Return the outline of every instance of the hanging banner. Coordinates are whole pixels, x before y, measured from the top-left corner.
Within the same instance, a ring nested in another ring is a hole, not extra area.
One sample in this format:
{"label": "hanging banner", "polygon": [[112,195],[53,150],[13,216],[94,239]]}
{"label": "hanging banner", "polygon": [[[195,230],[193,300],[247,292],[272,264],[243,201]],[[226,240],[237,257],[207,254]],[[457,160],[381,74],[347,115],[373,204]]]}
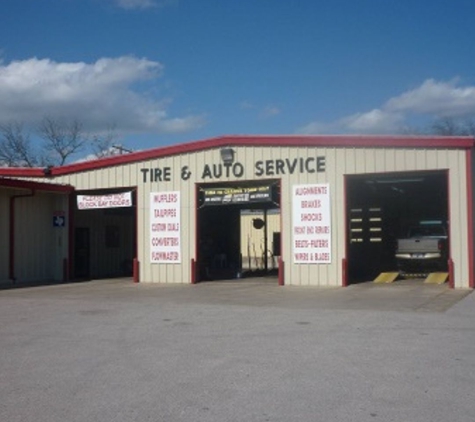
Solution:
{"label": "hanging banner", "polygon": [[267,203],[272,201],[272,190],[270,185],[266,186],[254,186],[238,188],[239,187],[215,188],[203,188],[202,190],[204,197],[203,206],[217,205],[240,204],[260,203],[263,202]]}
{"label": "hanging banner", "polygon": [[180,214],[180,191],[170,191],[168,192],[155,192],[150,194],[150,246],[151,256],[150,254],[151,263],[181,263],[181,237]]}
{"label": "hanging banner", "polygon": [[119,193],[104,195],[77,195],[77,205],[79,210],[94,209],[116,208],[119,207],[132,207],[132,192],[125,192],[123,193]]}
{"label": "hanging banner", "polygon": [[293,235],[293,262],[297,264],[324,264],[331,263],[331,226],[330,203],[330,191],[329,184],[317,184],[313,185],[299,185],[293,186],[293,225],[292,229]]}

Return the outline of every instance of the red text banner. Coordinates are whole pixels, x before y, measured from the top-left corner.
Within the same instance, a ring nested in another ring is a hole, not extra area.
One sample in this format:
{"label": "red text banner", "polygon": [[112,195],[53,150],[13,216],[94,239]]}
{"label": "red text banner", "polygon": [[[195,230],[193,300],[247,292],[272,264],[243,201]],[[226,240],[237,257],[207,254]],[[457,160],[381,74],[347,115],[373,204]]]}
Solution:
{"label": "red text banner", "polygon": [[331,263],[331,226],[330,203],[330,189],[328,184],[310,184],[308,185],[297,185],[293,186],[293,195],[292,199],[293,207],[292,246],[293,262],[296,264],[326,264]]}
{"label": "red text banner", "polygon": [[180,191],[169,191],[167,192],[152,192],[150,196],[150,257],[151,263],[157,263],[172,264],[181,263],[181,233],[180,210]]}
{"label": "red text banner", "polygon": [[119,193],[104,195],[77,195],[77,205],[79,210],[94,209],[114,208],[121,207],[132,207],[132,192],[122,192],[124,193]]}

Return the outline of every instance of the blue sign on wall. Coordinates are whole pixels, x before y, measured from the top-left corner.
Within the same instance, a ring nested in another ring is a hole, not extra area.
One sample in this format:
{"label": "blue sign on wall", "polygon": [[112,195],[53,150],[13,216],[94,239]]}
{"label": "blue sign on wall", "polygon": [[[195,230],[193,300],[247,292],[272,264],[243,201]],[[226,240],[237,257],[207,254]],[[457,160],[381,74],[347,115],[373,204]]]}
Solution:
{"label": "blue sign on wall", "polygon": [[53,227],[64,227],[65,225],[65,216],[63,215],[54,215],[53,218]]}

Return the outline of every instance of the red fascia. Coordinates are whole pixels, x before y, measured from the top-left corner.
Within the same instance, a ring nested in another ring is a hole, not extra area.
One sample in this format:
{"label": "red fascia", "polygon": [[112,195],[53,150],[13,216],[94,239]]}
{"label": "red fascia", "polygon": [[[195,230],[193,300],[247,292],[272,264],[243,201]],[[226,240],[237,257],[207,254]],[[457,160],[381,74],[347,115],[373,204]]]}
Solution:
{"label": "red fascia", "polygon": [[32,189],[38,191],[56,192],[63,193],[69,193],[74,191],[74,187],[70,185],[63,185],[46,183],[40,182],[36,182],[25,180],[14,179],[2,178],[0,176],[0,186],[19,189]]}
{"label": "red fascia", "polygon": [[0,176],[9,177],[45,177],[44,169],[40,168],[8,167],[0,167]]}

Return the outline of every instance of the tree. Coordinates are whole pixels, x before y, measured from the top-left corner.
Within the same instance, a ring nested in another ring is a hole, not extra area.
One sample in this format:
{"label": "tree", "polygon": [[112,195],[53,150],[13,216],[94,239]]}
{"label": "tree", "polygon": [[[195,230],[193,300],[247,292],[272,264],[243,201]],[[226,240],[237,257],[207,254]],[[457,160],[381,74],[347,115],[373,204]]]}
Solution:
{"label": "tree", "polygon": [[82,126],[78,121],[74,120],[69,122],[57,120],[47,117],[42,120],[39,126],[38,132],[40,137],[45,141],[44,146],[45,151],[48,153],[48,158],[58,165],[64,165],[70,156],[83,150],[86,142],[85,136],[83,133]]}
{"label": "tree", "polygon": [[420,128],[408,126],[402,129],[400,133],[407,135],[427,135],[450,136],[475,136],[475,119],[471,118],[464,119],[460,119],[449,117],[441,117],[436,119],[428,126],[424,128]]}
{"label": "tree", "polygon": [[102,158],[110,156],[115,154],[114,146],[114,142],[117,137],[115,130],[115,124],[108,127],[107,132],[100,134],[95,134],[90,137],[90,141],[91,147],[93,153],[96,158]]}
{"label": "tree", "polygon": [[30,141],[30,135],[25,130],[23,124],[16,122],[12,122],[0,126],[0,134],[1,138],[0,143],[0,164],[11,167],[18,166],[34,167],[42,165],[41,159],[35,152]]}
{"label": "tree", "polygon": [[431,132],[438,135],[445,136],[463,136],[467,135],[474,134],[474,132],[470,133],[473,128],[473,124],[470,120],[466,121],[461,121],[453,118],[447,117],[443,117],[445,118],[440,118],[434,121],[431,126]]}
{"label": "tree", "polygon": [[475,120],[469,119],[463,120],[447,117],[437,119],[433,122],[430,128],[431,133],[443,136],[475,136]]}
{"label": "tree", "polygon": [[35,135],[40,139],[34,144],[30,138],[30,134],[22,123],[12,122],[0,126],[0,166],[19,167],[17,166],[30,167],[61,166],[70,162],[73,157],[78,157],[79,153],[90,154],[95,158],[101,158],[114,154],[113,144],[117,136],[114,126],[110,126],[103,134],[96,133],[92,134],[86,132],[80,122],[76,120],[68,121],[45,117],[38,126]]}

